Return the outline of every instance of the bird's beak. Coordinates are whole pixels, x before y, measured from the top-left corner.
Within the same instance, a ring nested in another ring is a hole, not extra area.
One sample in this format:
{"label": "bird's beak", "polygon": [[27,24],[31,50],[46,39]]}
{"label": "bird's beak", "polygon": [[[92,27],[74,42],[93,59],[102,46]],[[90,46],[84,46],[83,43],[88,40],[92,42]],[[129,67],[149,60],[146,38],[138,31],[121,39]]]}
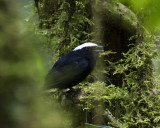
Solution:
{"label": "bird's beak", "polygon": [[99,45],[98,45],[95,51],[99,52],[103,52],[104,50],[103,51],[103,46]]}

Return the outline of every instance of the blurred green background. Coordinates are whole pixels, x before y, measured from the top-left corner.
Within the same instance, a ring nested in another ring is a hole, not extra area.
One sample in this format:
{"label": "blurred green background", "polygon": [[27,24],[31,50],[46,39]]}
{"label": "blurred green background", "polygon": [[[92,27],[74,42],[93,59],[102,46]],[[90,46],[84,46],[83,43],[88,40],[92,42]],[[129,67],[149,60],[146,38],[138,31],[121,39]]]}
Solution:
{"label": "blurred green background", "polygon": [[1,0],[0,3],[0,65],[0,127],[3,128],[66,128],[70,128],[70,119],[68,114],[60,108],[60,107],[54,100],[50,98],[46,98],[42,89],[45,75],[48,69],[47,69],[42,56],[42,50],[41,45],[45,39],[39,38],[34,32],[34,27],[29,23],[25,21],[26,17],[30,15],[30,11],[34,12],[32,6],[29,8],[23,8],[27,5],[33,4],[33,1],[18,0],[14,1],[6,0]]}

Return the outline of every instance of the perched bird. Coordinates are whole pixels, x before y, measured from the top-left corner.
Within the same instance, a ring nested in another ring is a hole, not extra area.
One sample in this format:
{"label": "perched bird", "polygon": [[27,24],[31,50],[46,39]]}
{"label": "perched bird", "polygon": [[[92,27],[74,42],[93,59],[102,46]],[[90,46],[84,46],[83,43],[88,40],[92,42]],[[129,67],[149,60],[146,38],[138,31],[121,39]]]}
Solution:
{"label": "perched bird", "polygon": [[96,48],[100,48],[102,49],[102,46],[100,46],[94,43],[88,42],[85,43],[80,45],[75,48],[74,50],[63,56],[55,63],[51,70],[47,73],[45,84],[46,88],[51,89],[51,88],[64,89],[70,88],[78,84],[82,81],[90,74],[94,67],[98,56],[99,51],[103,51],[103,50],[99,50]]}

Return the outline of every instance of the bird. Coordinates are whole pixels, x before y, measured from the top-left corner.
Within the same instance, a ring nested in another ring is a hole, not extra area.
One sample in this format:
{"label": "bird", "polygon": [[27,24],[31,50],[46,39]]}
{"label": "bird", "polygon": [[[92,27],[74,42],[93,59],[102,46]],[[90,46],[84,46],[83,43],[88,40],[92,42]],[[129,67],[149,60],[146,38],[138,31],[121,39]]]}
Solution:
{"label": "bird", "polygon": [[[73,51],[70,52],[61,57],[53,66],[46,76],[45,82],[45,86],[47,89],[51,89],[55,88],[60,89],[65,89],[69,88],[70,89],[81,82],[91,73],[95,66],[96,62],[97,58],[98,60],[98,55],[100,51],[103,51],[103,46],[101,46],[95,43],[90,42],[86,42],[74,48]],[[100,49],[100,50],[97,49],[101,48]]]}

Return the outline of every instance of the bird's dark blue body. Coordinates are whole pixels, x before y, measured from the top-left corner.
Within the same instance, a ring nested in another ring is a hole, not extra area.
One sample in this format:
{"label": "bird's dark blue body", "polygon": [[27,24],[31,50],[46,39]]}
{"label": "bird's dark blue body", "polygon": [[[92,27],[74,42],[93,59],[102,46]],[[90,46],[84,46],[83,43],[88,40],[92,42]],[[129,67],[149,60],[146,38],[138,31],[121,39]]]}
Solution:
{"label": "bird's dark blue body", "polygon": [[91,72],[93,69],[95,65],[96,60],[96,56],[93,53],[93,47],[85,47],[80,49],[74,50],[71,52],[63,56],[57,61],[49,72],[46,77],[46,84],[47,88],[54,88],[63,89],[70,88],[75,85],[79,83],[85,79]]}

